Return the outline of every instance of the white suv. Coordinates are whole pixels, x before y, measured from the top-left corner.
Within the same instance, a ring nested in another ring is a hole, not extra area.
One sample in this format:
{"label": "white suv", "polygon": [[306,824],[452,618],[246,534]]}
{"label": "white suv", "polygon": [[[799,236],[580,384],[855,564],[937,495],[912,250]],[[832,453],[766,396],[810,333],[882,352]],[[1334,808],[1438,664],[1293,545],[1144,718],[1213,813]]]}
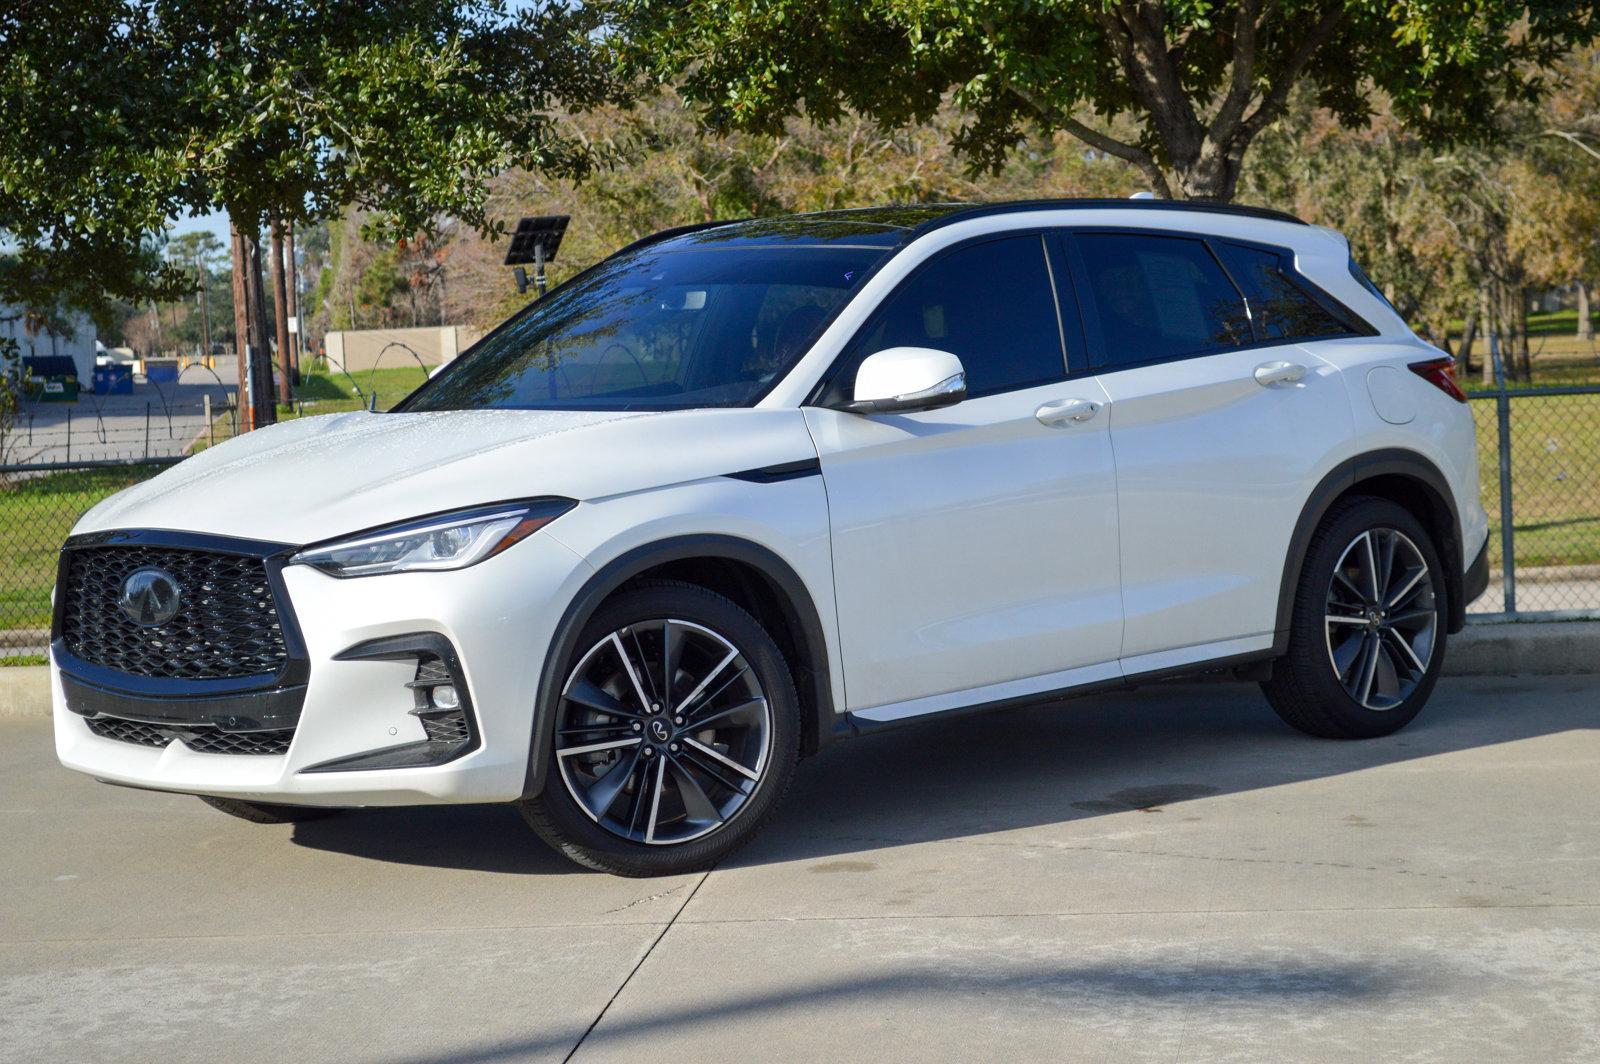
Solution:
{"label": "white suv", "polygon": [[1472,420],[1445,356],[1418,340],[1356,267],[1340,234],[1267,211],[1143,200],[885,208],[711,224],[665,232],[624,249],[517,314],[389,413],[348,413],[289,422],[207,451],[95,507],[61,552],[52,651],[57,749],[64,765],[114,783],[191,794],[254,821],[296,821],[332,807],[516,801],[539,834],[584,865],[632,876],[703,868],[749,838],[774,810],[799,759],[839,737],[947,713],[1227,667],[1257,680],[1286,722],[1316,736],[1387,735],[1417,715],[1439,676],[1447,638],[1488,579]]}

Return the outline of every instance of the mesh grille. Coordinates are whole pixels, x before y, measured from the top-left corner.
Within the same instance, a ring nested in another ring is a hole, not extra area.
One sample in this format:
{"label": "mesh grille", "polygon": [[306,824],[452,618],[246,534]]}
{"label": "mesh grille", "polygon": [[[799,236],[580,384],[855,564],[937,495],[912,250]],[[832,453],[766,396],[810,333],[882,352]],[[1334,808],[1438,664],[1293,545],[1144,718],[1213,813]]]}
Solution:
{"label": "mesh grille", "polygon": [[211,727],[183,728],[163,727],[146,723],[106,717],[86,720],[91,732],[105,738],[153,748],[164,748],[174,739],[179,739],[189,748],[198,752],[232,754],[278,755],[287,752],[293,734],[293,729],[250,733],[227,733]]}
{"label": "mesh grille", "polygon": [[92,733],[102,737],[129,743],[156,748],[165,748],[173,739],[156,727],[146,723],[109,718],[97,718],[86,721]]}
{"label": "mesh grille", "polygon": [[[276,672],[284,665],[287,652],[265,565],[259,558],[200,551],[139,546],[80,548],[70,551],[61,591],[63,598],[62,635],[69,652],[89,662],[138,676],[186,679],[237,678]],[[135,624],[118,605],[124,579],[136,570],[154,566],[174,576],[182,592],[177,615],[164,624],[148,627]]]}
{"label": "mesh grille", "polygon": [[452,710],[418,716],[430,741],[446,743],[466,742],[471,736],[465,713],[459,710]]}

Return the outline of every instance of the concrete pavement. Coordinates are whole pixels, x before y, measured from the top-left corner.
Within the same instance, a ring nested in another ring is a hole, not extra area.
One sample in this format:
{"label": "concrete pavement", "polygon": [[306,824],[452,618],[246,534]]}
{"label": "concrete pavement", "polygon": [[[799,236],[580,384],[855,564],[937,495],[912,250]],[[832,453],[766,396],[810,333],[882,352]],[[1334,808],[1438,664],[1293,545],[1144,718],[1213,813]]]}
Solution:
{"label": "concrete pavement", "polygon": [[544,848],[509,808],[362,811],[296,827],[255,827],[212,812],[193,799],[105,787],[55,767],[45,720],[0,723],[0,1060],[453,1062],[653,1059],[1452,1060],[1600,1058],[1600,677],[1446,678],[1424,716],[1397,737],[1358,744],[1308,740],[1281,726],[1251,685],[1174,685],[930,724],[844,743],[804,764],[784,810],[754,845],[711,874],[632,882],[578,871]]}

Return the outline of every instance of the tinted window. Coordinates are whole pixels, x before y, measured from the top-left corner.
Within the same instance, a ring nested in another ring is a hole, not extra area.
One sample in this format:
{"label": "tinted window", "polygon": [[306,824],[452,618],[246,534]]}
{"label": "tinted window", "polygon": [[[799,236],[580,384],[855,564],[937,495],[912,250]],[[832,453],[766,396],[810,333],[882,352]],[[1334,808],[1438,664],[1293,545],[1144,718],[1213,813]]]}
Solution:
{"label": "tinted window", "polygon": [[842,369],[830,387],[827,401],[848,401],[853,395],[855,369],[869,353],[900,346],[926,347],[951,352],[960,358],[966,373],[969,396],[976,397],[1052,382],[1066,376],[1061,334],[1042,237],[1032,234],[993,240],[960,248],[926,263],[888,297],[842,356]]}
{"label": "tinted window", "polygon": [[884,251],[869,247],[767,246],[745,248],[666,250],[649,247],[611,259],[551,293],[458,359],[406,401],[404,411],[487,408],[652,410],[749,405],[794,364]]}
{"label": "tinted window", "polygon": [[1257,339],[1261,341],[1324,337],[1349,334],[1351,329],[1317,302],[1293,281],[1281,254],[1261,249],[1219,243],[1214,246],[1245,295]]}
{"label": "tinted window", "polygon": [[1106,362],[1113,366],[1159,361],[1238,346],[1253,340],[1241,297],[1204,244],[1200,241],[1156,236],[1089,233],[1075,236],[1087,289],[1079,292],[1087,328],[1093,336],[1097,330]]}

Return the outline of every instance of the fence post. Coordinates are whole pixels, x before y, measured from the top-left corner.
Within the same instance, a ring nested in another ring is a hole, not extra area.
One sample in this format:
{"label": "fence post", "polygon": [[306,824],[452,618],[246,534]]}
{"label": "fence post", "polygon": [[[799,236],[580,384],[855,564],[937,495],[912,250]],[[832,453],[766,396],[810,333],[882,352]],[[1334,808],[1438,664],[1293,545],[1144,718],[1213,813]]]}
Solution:
{"label": "fence post", "polygon": [[71,439],[72,417],[72,411],[69,407],[66,413],[66,461],[71,462]]}
{"label": "fence post", "polygon": [[1490,328],[1488,337],[1491,360],[1498,393],[1496,401],[1499,473],[1501,534],[1503,563],[1503,611],[1508,614],[1516,614],[1516,591],[1514,549],[1514,533],[1512,503],[1513,495],[1513,479],[1511,459],[1511,431],[1510,402],[1498,341],[1498,330]]}
{"label": "fence post", "polygon": [[144,457],[149,458],[150,434],[150,404],[147,399],[145,414],[144,441]]}
{"label": "fence post", "polygon": [[203,415],[207,424],[208,434],[208,446],[215,446],[214,425],[211,396],[208,392],[203,394]]}

